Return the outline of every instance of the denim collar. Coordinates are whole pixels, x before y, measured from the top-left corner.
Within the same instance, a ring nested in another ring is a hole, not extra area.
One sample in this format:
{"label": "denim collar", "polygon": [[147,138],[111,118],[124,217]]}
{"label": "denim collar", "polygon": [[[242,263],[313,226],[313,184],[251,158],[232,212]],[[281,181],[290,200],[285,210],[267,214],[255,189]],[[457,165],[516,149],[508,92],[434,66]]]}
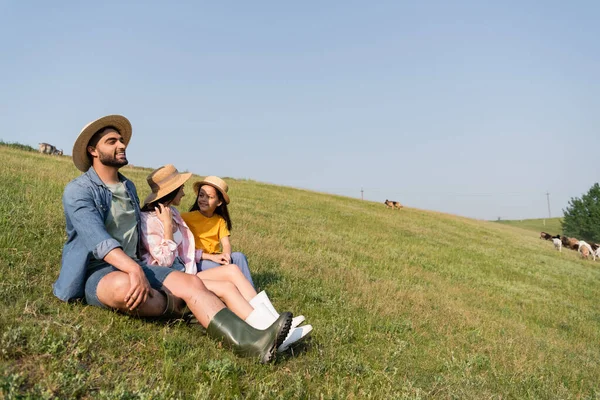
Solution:
{"label": "denim collar", "polygon": [[[92,182],[99,186],[101,186],[106,187],[105,183],[100,179],[93,167],[90,167],[85,173]],[[118,178],[120,182],[124,182],[128,179],[120,173],[118,171]]]}

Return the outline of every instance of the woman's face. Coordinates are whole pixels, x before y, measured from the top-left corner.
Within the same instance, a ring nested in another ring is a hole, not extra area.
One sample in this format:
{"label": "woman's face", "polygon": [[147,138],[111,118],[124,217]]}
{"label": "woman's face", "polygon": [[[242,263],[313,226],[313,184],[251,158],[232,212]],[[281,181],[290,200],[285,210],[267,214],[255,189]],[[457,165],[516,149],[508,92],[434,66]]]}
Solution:
{"label": "woman's face", "polygon": [[215,188],[209,185],[204,185],[200,187],[197,202],[199,208],[202,214],[208,217],[212,216],[217,207],[221,205],[221,201],[219,199],[217,191]]}
{"label": "woman's face", "polygon": [[179,206],[181,202],[181,200],[185,195],[184,190],[184,186],[181,186],[176,196],[171,203],[171,205],[175,206]]}

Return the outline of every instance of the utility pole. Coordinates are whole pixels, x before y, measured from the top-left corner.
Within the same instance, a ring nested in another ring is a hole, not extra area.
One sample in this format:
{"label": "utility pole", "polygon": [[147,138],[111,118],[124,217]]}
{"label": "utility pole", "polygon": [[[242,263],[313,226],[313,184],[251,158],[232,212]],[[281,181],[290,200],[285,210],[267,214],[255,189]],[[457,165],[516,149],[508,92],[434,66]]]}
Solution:
{"label": "utility pole", "polygon": [[547,192],[546,194],[547,198],[547,202],[548,208],[549,218],[551,218],[550,202],[549,197],[550,193]]}
{"label": "utility pole", "polygon": [[364,193],[362,186],[361,189],[361,200],[364,200],[363,192]]}

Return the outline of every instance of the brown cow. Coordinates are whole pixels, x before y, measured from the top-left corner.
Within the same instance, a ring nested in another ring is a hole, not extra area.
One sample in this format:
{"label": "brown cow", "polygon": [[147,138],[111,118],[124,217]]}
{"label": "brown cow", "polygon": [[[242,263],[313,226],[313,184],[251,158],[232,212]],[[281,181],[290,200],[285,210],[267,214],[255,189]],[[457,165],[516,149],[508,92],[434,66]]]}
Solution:
{"label": "brown cow", "polygon": [[568,238],[568,243],[566,247],[567,247],[573,250],[578,250],[579,248],[579,240],[575,238]]}
{"label": "brown cow", "polygon": [[547,233],[542,231],[541,233],[540,231],[540,239],[551,240],[553,238],[551,234]]}
{"label": "brown cow", "polygon": [[386,199],[387,200],[383,203],[385,204],[387,208],[398,209],[398,210],[404,207],[402,206],[399,202],[395,201],[388,200]]}

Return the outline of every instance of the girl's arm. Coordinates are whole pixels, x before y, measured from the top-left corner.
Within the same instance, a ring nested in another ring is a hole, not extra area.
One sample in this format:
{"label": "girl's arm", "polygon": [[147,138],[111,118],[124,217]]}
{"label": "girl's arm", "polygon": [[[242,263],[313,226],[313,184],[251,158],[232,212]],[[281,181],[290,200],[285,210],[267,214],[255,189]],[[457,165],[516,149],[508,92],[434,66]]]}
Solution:
{"label": "girl's arm", "polygon": [[227,264],[231,263],[231,245],[230,241],[229,236],[225,236],[220,239],[220,241],[222,248],[222,254],[225,258],[227,262]]}
{"label": "girl's arm", "polygon": [[223,254],[211,254],[206,252],[202,252],[201,257],[202,260],[207,260],[211,261],[224,265],[228,264],[228,263],[224,257]]}

